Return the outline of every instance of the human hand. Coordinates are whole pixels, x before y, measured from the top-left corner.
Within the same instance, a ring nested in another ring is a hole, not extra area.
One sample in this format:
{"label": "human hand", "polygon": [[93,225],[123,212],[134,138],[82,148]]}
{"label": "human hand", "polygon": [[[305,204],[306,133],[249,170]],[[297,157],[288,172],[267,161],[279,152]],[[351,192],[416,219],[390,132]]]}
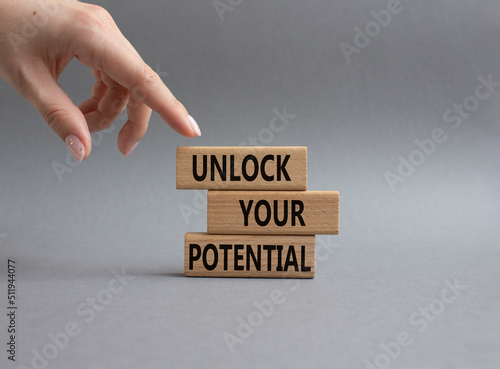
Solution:
{"label": "human hand", "polygon": [[[91,132],[102,130],[110,126],[127,106],[128,120],[118,134],[118,147],[125,156],[129,155],[146,132],[152,108],[175,130],[188,138],[201,135],[198,125],[185,108],[173,95],[158,76],[141,58],[137,52],[120,31],[108,12],[101,7],[72,0],[0,0],[0,75],[22,96],[32,103],[48,124],[65,142],[76,159],[81,161],[87,158],[91,149]],[[92,74],[96,79],[91,98],[76,107],[57,82],[58,77],[73,58],[77,58],[84,65],[92,68]]]}

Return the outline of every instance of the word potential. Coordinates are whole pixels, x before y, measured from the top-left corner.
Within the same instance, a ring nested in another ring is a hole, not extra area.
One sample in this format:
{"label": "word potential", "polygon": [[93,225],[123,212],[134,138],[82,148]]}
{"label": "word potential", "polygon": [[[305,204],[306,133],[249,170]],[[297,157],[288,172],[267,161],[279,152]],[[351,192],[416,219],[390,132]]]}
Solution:
{"label": "word potential", "polygon": [[314,252],[315,240],[314,236],[304,236],[300,237],[286,236],[282,237],[276,236],[265,236],[261,237],[251,236],[244,236],[236,237],[228,235],[220,236],[215,236],[204,233],[187,233],[185,243],[186,261],[185,272],[187,276],[196,276],[201,274],[205,276],[258,276],[263,277],[277,275],[291,277],[310,278],[314,277]]}

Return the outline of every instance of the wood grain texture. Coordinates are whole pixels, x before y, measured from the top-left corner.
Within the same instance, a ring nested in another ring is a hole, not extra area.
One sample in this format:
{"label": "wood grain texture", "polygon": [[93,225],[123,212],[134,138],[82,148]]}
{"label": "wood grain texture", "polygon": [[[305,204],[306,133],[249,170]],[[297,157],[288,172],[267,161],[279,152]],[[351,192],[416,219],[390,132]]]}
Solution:
{"label": "wood grain texture", "polygon": [[286,235],[280,236],[258,235],[212,235],[205,233],[186,233],[185,238],[185,275],[191,277],[250,277],[273,278],[314,278],[315,268],[315,236],[292,236]]}
{"label": "wood grain texture", "polygon": [[252,190],[307,190],[307,147],[177,147],[176,176],[176,189]]}
{"label": "wood grain texture", "polygon": [[286,234],[290,235],[305,234],[313,235],[318,234],[338,234],[339,224],[339,193],[335,191],[208,191],[207,212],[207,229],[209,234]]}

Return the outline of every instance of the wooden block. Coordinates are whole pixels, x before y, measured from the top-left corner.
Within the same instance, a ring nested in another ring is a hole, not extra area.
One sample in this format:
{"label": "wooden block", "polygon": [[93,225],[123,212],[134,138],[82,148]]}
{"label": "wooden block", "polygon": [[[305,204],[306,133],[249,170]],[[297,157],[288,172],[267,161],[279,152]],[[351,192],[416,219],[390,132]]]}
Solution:
{"label": "wooden block", "polygon": [[307,190],[307,147],[177,147],[176,189],[208,189],[231,190]]}
{"label": "wooden block", "polygon": [[339,222],[339,193],[335,191],[208,191],[207,214],[207,229],[209,234],[304,234],[338,234]]}
{"label": "wooden block", "polygon": [[315,266],[315,236],[293,236],[285,235],[281,236],[257,235],[212,235],[205,233],[186,233],[185,238],[185,275],[192,277],[251,277],[274,278],[314,278]]}

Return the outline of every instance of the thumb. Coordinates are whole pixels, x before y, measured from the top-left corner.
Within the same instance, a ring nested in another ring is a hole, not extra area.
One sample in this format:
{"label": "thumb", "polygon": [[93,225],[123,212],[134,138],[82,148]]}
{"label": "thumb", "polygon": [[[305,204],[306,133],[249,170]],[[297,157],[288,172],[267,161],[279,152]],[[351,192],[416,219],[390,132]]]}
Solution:
{"label": "thumb", "polygon": [[69,97],[61,88],[53,77],[48,73],[37,78],[26,97],[34,106],[53,130],[66,144],[69,150],[78,161],[82,161],[87,158],[90,153],[91,147],[91,137],[85,117],[79,108],[75,106]]}

